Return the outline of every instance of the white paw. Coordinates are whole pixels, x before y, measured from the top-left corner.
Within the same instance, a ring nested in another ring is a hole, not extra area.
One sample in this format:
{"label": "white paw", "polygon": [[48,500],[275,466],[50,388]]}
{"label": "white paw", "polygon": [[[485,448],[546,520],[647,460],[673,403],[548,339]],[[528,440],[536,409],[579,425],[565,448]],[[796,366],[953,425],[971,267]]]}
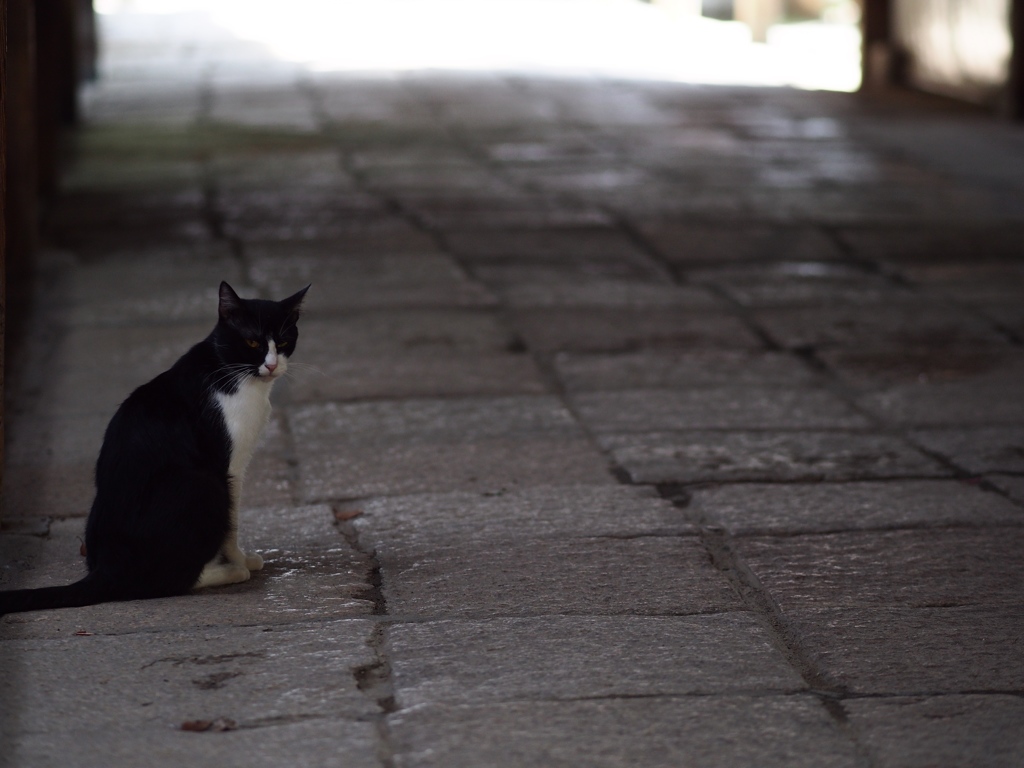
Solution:
{"label": "white paw", "polygon": [[264,564],[263,558],[258,553],[247,553],[245,556],[245,567],[250,571],[256,571],[262,569]]}
{"label": "white paw", "polygon": [[211,564],[206,566],[197,581],[195,587],[200,588],[218,586],[243,582],[249,579],[251,575],[249,570],[242,566],[229,563],[222,564]]}

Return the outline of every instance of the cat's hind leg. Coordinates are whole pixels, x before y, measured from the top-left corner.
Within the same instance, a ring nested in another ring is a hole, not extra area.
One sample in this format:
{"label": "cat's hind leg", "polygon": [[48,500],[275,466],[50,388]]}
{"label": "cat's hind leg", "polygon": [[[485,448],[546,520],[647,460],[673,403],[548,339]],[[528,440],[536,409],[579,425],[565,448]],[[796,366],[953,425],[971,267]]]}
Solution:
{"label": "cat's hind leg", "polygon": [[241,491],[244,478],[244,470],[231,476],[229,485],[231,494],[230,521],[230,529],[221,550],[222,555],[229,562],[243,567],[250,571],[262,570],[264,563],[263,558],[255,552],[249,553],[244,552],[238,545],[238,512],[240,504]]}

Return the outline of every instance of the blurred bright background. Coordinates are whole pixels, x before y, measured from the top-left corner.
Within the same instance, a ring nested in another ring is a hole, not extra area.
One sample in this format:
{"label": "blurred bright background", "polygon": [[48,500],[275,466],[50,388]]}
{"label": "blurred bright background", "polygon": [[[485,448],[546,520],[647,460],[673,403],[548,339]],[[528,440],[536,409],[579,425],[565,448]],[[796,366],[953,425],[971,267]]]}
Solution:
{"label": "blurred bright background", "polygon": [[280,62],[316,71],[371,72],[426,70],[492,71],[551,76],[633,78],[692,83],[777,86],[852,92],[860,85],[860,38],[856,0],[492,0],[267,0],[96,0],[103,45],[123,59],[131,53],[117,47],[146,35],[153,44],[188,46],[189,41],[223,35],[226,53],[258,50]]}

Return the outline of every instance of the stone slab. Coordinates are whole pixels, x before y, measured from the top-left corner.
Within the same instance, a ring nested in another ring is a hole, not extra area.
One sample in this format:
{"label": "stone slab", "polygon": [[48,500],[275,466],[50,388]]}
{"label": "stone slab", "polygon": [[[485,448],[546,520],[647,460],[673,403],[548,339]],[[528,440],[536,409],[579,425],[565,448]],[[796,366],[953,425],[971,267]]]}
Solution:
{"label": "stone slab", "polygon": [[1024,302],[1018,299],[1008,303],[1003,303],[987,301],[977,308],[1000,327],[1009,331],[1019,339],[1024,338]]}
{"label": "stone slab", "polygon": [[308,284],[315,284],[304,303],[305,309],[311,313],[392,307],[426,308],[435,307],[475,307],[492,305],[495,300],[482,286],[468,279],[449,257],[431,254],[383,254],[372,257],[350,257],[342,259],[328,256],[296,255],[288,259],[270,258],[255,258],[251,260],[250,273],[254,281],[267,287],[270,295],[284,298]]}
{"label": "stone slab", "polygon": [[928,387],[975,383],[990,387],[1019,381],[1024,372],[1020,352],[1005,343],[987,344],[954,344],[913,347],[903,346],[823,349],[817,353],[819,358],[848,385],[862,392],[878,392],[892,388],[920,392],[927,396]]}
{"label": "stone slab", "polygon": [[489,230],[605,227],[613,225],[611,217],[597,206],[569,203],[515,193],[503,195],[469,197],[457,194],[438,196],[399,195],[400,202],[407,207],[428,227],[441,230]]}
{"label": "stone slab", "polygon": [[914,294],[881,276],[867,274],[849,265],[820,261],[785,261],[768,267],[750,268],[730,268],[691,270],[687,272],[688,280],[699,284],[719,287],[740,305],[748,307],[790,307],[799,306],[826,307],[836,303],[864,305],[877,305],[886,302],[897,302],[911,298]]}
{"label": "stone slab", "polygon": [[[676,307],[692,311],[703,309],[713,311],[722,309],[722,302],[710,293],[698,287],[674,285],[623,279],[618,280],[605,278],[560,282],[552,281],[515,283],[494,288],[504,303],[515,308],[594,307],[598,308],[651,309]],[[487,280],[484,274],[481,279]]]}
{"label": "stone slab", "polygon": [[702,616],[664,617],[565,617],[458,620],[393,625],[388,632],[396,700],[402,709],[431,704],[468,704],[527,699],[541,700],[665,695],[691,693],[794,692],[805,688],[801,679],[784,660],[755,619],[748,613],[730,613]]}
{"label": "stone slab", "polygon": [[[243,129],[232,136],[232,129],[227,127],[227,138],[209,158],[209,168],[217,183],[217,204],[229,209],[237,202],[271,201],[286,192],[318,192],[326,195],[357,190],[357,186],[349,173],[344,170],[337,149],[331,146],[330,140],[322,136],[306,136],[281,132],[251,133]],[[258,152],[259,162],[253,162]]]}
{"label": "stone slab", "polygon": [[506,167],[505,172],[511,179],[532,189],[536,189],[551,193],[584,194],[592,201],[635,202],[636,196],[643,200],[646,196],[657,197],[657,192],[664,188],[657,177],[644,169],[614,159],[604,158],[589,159],[575,158],[567,162],[551,162],[526,164],[515,167]]}
{"label": "stone slab", "polygon": [[[216,321],[215,313],[208,323],[149,327],[136,325],[95,328],[78,327],[71,329],[41,356],[24,362],[26,376],[22,381],[30,398],[45,401],[40,416],[51,420],[56,413],[62,416],[102,413],[109,419],[122,401],[134,390],[168,368],[193,345],[206,337]],[[32,399],[22,400],[23,407],[33,407]]]}
{"label": "stone slab", "polygon": [[[901,264],[898,269],[902,276],[922,289],[928,294],[943,295],[958,301],[977,305],[981,308],[988,304],[1019,304],[1024,298],[1024,266],[1019,260],[1007,261],[979,261],[975,257],[964,261],[948,262],[924,262],[913,264]],[[1024,256],[1024,247],[1020,252]]]}
{"label": "stone slab", "polygon": [[288,402],[302,402],[332,400],[343,401],[384,398],[389,399],[452,396],[473,396],[525,394],[544,394],[548,388],[532,358],[524,354],[450,353],[421,352],[374,356],[333,356],[327,359],[319,358],[317,363],[301,364],[286,386]]}
{"label": "stone slab", "polygon": [[1002,491],[1007,494],[1010,499],[1016,502],[1019,506],[1024,506],[1024,476],[998,475],[993,475],[986,478]]}
{"label": "stone slab", "polygon": [[858,532],[797,536],[744,538],[735,541],[733,546],[783,611],[822,607],[861,607],[912,608],[973,606],[1016,608],[1021,602],[1020,584],[1024,582],[1024,567],[1017,556],[1024,541],[1024,531],[1019,527],[987,527]]}
{"label": "stone slab", "polygon": [[994,472],[1024,473],[1024,427],[1017,426],[997,427],[919,430],[910,434],[913,440],[925,448],[942,455],[969,472],[979,474]]}
{"label": "stone slab", "polygon": [[617,768],[624,766],[714,768],[727,765],[754,765],[779,768],[859,766],[856,749],[834,723],[817,700],[804,694],[783,697],[713,696],[581,701],[534,701],[484,705],[428,705],[389,716],[388,727],[395,744],[395,764],[404,768],[469,768],[482,765],[504,767],[592,766],[596,768]]}
{"label": "stone slab", "polygon": [[443,254],[432,236],[400,218],[388,220],[387,226],[360,228],[354,226],[320,240],[314,238],[289,241],[264,240],[245,243],[244,252],[247,257],[259,260],[286,260],[294,256],[342,260],[351,257],[364,259],[383,254],[415,256],[424,254],[438,256]]}
{"label": "stone slab", "polygon": [[[316,452],[331,445],[360,447],[375,441],[388,442],[396,438],[408,442],[428,440],[439,437],[467,440],[486,438],[505,438],[518,435],[548,435],[577,436],[581,431],[569,411],[554,396],[508,396],[504,397],[470,397],[455,399],[421,399],[367,402],[344,404],[333,403],[304,405],[290,408],[289,421],[300,452]],[[305,445],[309,440],[324,444]]]}
{"label": "stone slab", "polygon": [[445,243],[448,249],[461,258],[476,261],[499,261],[527,259],[557,262],[570,258],[611,259],[642,263],[648,258],[629,237],[619,230],[611,228],[585,228],[557,230],[514,230],[499,232],[461,231],[450,231],[445,234]]}
{"label": "stone slab", "polygon": [[136,80],[115,82],[107,81],[102,88],[92,88],[82,91],[82,107],[91,128],[101,125],[118,125],[126,122],[134,124],[158,124],[164,128],[175,125],[183,127],[192,125],[198,119],[201,109],[201,87],[196,77],[196,82],[168,82],[155,93],[148,82]]}
{"label": "stone slab", "polygon": [[[526,286],[536,288],[551,285],[564,291],[576,285],[585,286],[602,283],[644,286],[651,287],[672,288],[672,282],[663,268],[652,260],[589,257],[577,255],[562,257],[556,260],[524,257],[514,260],[484,261],[460,260],[473,275],[489,285],[504,289],[513,289]],[[666,301],[663,295],[651,292],[653,297]]]}
{"label": "stone slab", "polygon": [[[53,241],[62,248],[70,248],[80,253],[95,254],[128,249],[134,247],[145,249],[163,246],[172,246],[184,249],[208,246],[214,242],[202,212],[197,209],[190,218],[170,212],[161,215],[147,215],[132,219],[126,216],[120,216],[111,221],[109,216],[97,215],[96,219],[108,219],[96,222],[92,227],[77,226],[53,231]],[[121,200],[108,202],[109,208],[116,209],[125,203]]]}
{"label": "stone slab", "polygon": [[79,265],[65,276],[68,286],[62,316],[68,323],[77,325],[126,326],[141,324],[152,325],[189,322],[206,324],[208,331],[217,321],[218,285],[225,279],[243,296],[253,296],[256,292],[242,276],[241,266],[226,244],[211,243],[188,249],[152,249],[120,258],[109,258]]}
{"label": "stone slab", "polygon": [[646,238],[670,261],[682,265],[713,264],[732,261],[795,260],[837,260],[843,258],[843,253],[835,242],[823,229],[814,227],[790,227],[755,225],[719,225],[696,222],[651,221],[639,221],[639,228]]}
{"label": "stone slab", "polygon": [[1024,703],[1019,696],[993,694],[879,698],[847,700],[842,704],[851,725],[858,732],[859,740],[876,765],[910,768],[951,768],[968,764],[982,768],[1003,768],[1019,762],[1024,752]]}
{"label": "stone slab", "polygon": [[404,193],[421,194],[435,192],[443,194],[479,192],[485,194],[500,194],[514,189],[507,180],[484,168],[467,164],[429,164],[422,166],[410,163],[402,165],[367,168],[362,174],[367,188],[384,194],[393,193]]}
{"label": "stone slab", "polygon": [[994,327],[967,310],[940,303],[916,301],[886,304],[868,312],[858,305],[838,305],[829,307],[758,309],[753,314],[755,321],[783,347],[792,348],[807,346],[842,346],[860,349],[871,347],[896,348],[963,346],[997,344],[1005,341]]}
{"label": "stone slab", "polygon": [[332,233],[344,230],[352,218],[370,216],[386,219],[388,212],[383,202],[364,192],[334,190],[295,185],[271,190],[252,190],[245,194],[232,193],[221,197],[220,203],[223,231],[229,237],[257,241],[264,238],[285,241],[329,237]]}
{"label": "stone slab", "polygon": [[902,480],[903,481],[798,484],[771,484],[745,483],[693,490],[688,511],[708,522],[722,526],[737,537],[767,533],[801,533],[917,527],[1008,525],[1024,524],[1024,512],[997,494],[981,490],[975,485],[953,480]]}
{"label": "stone slab", "polygon": [[626,539],[644,536],[674,536],[697,533],[697,529],[669,502],[649,488],[618,485],[554,485],[520,489],[499,493],[470,493],[422,494],[363,500],[354,510],[362,512],[353,522],[365,547],[375,550],[394,544],[408,546],[420,541],[423,547],[456,540],[480,546],[484,542],[509,542],[524,539],[599,537],[611,539]]}
{"label": "stone slab", "polygon": [[454,537],[444,544],[434,539],[385,542],[377,549],[389,615],[433,619],[515,616],[606,616],[683,615],[743,609],[742,602],[721,573],[713,567],[705,550],[697,538],[555,538],[533,539],[527,530],[518,542],[479,536],[472,541]]}
{"label": "stone slab", "polygon": [[948,470],[899,439],[884,435],[843,432],[808,431],[800,432],[765,431],[695,431],[684,432],[610,433],[599,436],[600,444],[636,483],[808,480],[835,480],[947,476]]}
{"label": "stone slab", "polygon": [[819,382],[819,378],[808,366],[794,356],[781,353],[707,349],[699,351],[648,350],[615,354],[586,354],[562,353],[554,358],[555,371],[569,392],[642,389],[679,389],[695,387],[724,387],[785,386],[804,388]]}
{"label": "stone slab", "polygon": [[345,765],[354,768],[377,768],[377,729],[374,723],[325,716],[292,722],[285,719],[223,732],[191,733],[163,726],[137,728],[129,723],[109,722],[98,728],[52,728],[18,734],[6,740],[5,751],[11,765],[30,765],[42,768],[86,768],[97,765],[132,765],[144,754],[147,767],[160,768],[213,763],[224,768],[274,768],[281,765],[282,756],[286,754],[289,765],[305,768],[330,768],[337,765],[339,752],[344,754]]}
{"label": "stone slab", "polygon": [[362,357],[386,354],[422,354],[491,353],[508,351],[515,341],[515,336],[494,311],[469,309],[434,309],[408,310],[391,308],[377,311],[370,310],[336,315],[328,319],[306,314],[300,325],[301,341],[296,361],[321,366],[328,362],[349,356]]}
{"label": "stone slab", "polygon": [[209,119],[238,126],[268,126],[303,131],[312,131],[317,128],[318,120],[310,96],[297,87],[286,89],[279,87],[236,87],[229,88],[214,88]]}
{"label": "stone slab", "polygon": [[[312,507],[244,508],[240,517],[240,542],[244,549],[261,553],[265,560],[264,568],[243,584],[196,591],[192,594],[168,599],[103,604],[81,608],[7,615],[0,623],[3,638],[64,637],[79,629],[108,634],[169,630],[184,626],[246,626],[257,622],[266,626],[369,615],[374,605],[363,597],[370,584],[370,558],[353,550],[335,527],[330,507]],[[34,587],[69,583],[85,575],[84,559],[78,553],[85,526],[82,520],[52,522],[47,540],[28,536],[0,535],[3,588]]]}
{"label": "stone slab", "polygon": [[[361,238],[378,233],[386,237],[396,236],[404,237],[412,227],[405,218],[391,212],[377,212],[357,209],[349,215],[343,216],[329,212],[318,215],[301,216],[298,212],[295,220],[266,220],[244,226],[237,226],[230,229],[230,234],[246,248],[256,245],[279,244],[287,246],[298,243],[307,242],[319,245],[328,241],[340,243],[351,237]],[[275,286],[274,293],[279,292]]]}
{"label": "stone slab", "polygon": [[1002,382],[984,381],[968,381],[932,384],[928,383],[891,388],[881,392],[862,395],[857,398],[857,404],[866,411],[873,413],[886,422],[917,427],[961,425],[974,427],[991,426],[1024,425],[1024,377]]}
{"label": "stone slab", "polygon": [[291,410],[290,421],[298,455],[303,498],[319,500],[461,490],[496,491],[516,486],[612,482],[605,460],[582,432],[558,399],[544,396],[516,396],[512,397],[387,401],[346,404],[331,403],[296,407]]}
{"label": "stone slab", "polygon": [[83,517],[88,514],[95,493],[94,478],[95,459],[85,461],[67,461],[48,463],[40,465],[9,465],[5,470],[3,493],[4,503],[4,519]]}
{"label": "stone slab", "polygon": [[1024,666],[1019,651],[1024,605],[935,607],[880,606],[851,608],[807,607],[790,609],[784,617],[798,637],[807,656],[829,683],[852,694],[921,695],[988,692],[1017,694],[1024,685]]}
{"label": "stone slab", "polygon": [[390,441],[370,440],[361,445],[345,442],[332,445],[330,441],[321,439],[303,445],[299,450],[301,495],[306,501],[341,500],[382,495],[400,495],[429,492],[469,491],[497,492],[538,485],[589,483],[600,485],[615,483],[604,456],[583,436],[537,434],[508,437],[476,437],[464,439],[449,435],[433,439],[413,438],[406,440],[396,437]]}
{"label": "stone slab", "polygon": [[41,724],[59,723],[61,729],[103,732],[104,728],[129,726],[141,732],[166,732],[188,721],[229,717],[242,727],[320,717],[354,718],[373,714],[378,707],[358,690],[352,669],[373,662],[373,655],[366,643],[372,624],[364,620],[340,620],[271,628],[256,626],[111,635],[95,634],[46,639],[0,640],[0,683],[4,728],[8,733],[31,732]]}
{"label": "stone slab", "polygon": [[924,228],[909,227],[881,228],[866,227],[843,229],[839,235],[859,257],[873,260],[915,264],[921,262],[932,262],[989,259],[1019,258],[1024,252],[1021,242],[1024,237],[1020,227],[1011,225],[995,226],[987,222],[982,226],[943,226],[931,222]]}
{"label": "stone slab", "polygon": [[655,389],[575,394],[570,399],[579,419],[597,433],[645,432],[697,429],[851,429],[868,427],[867,420],[830,392],[818,389],[718,387],[714,388],[677,390]]}
{"label": "stone slab", "polygon": [[763,347],[760,341],[735,315],[718,312],[651,308],[534,308],[517,310],[512,313],[512,324],[521,334],[530,350],[538,352],[624,352],[642,349],[662,349],[683,350],[716,348],[753,350]]}

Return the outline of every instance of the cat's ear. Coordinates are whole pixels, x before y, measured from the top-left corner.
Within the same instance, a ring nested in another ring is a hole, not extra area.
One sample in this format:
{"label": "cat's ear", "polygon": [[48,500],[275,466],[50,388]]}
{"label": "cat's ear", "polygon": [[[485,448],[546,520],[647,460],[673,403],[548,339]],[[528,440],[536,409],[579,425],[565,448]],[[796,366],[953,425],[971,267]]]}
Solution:
{"label": "cat's ear", "polygon": [[219,288],[219,316],[222,321],[229,321],[240,313],[243,308],[242,300],[227,282],[222,281]]}
{"label": "cat's ear", "polygon": [[296,293],[279,302],[288,314],[289,324],[295,324],[298,320],[301,310],[301,305],[306,293],[312,285],[308,285]]}

